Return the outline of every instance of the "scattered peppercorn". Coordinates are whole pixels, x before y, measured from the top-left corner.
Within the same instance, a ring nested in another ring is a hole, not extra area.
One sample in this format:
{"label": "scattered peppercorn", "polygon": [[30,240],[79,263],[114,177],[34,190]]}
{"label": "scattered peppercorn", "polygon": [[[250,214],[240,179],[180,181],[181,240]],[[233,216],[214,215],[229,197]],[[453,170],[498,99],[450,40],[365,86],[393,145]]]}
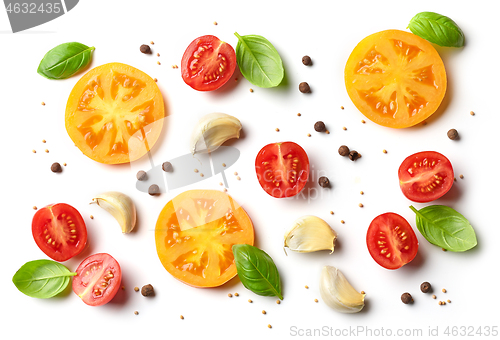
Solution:
{"label": "scattered peppercorn", "polygon": [[135,286],[137,287],[134,287],[134,291],[137,292],[139,291],[139,287]]}
{"label": "scattered peppercorn", "polygon": [[141,170],[137,172],[136,176],[137,180],[141,181],[145,181],[147,178],[147,173],[145,171]]}
{"label": "scattered peppercorn", "polygon": [[431,289],[431,284],[428,282],[423,282],[420,286],[421,291],[424,293],[426,293],[430,291]]}
{"label": "scattered peppercorn", "polygon": [[62,172],[62,168],[60,164],[56,162],[52,164],[50,170],[51,168],[51,171],[55,173]]}
{"label": "scattered peppercorn", "polygon": [[458,135],[458,131],[455,129],[450,129],[447,133],[448,138],[452,140],[457,140],[459,136]]}
{"label": "scattered peppercorn", "polygon": [[325,176],[323,176],[319,178],[318,182],[321,187],[326,188],[330,186],[330,184],[329,179]]}
{"label": "scattered peppercorn", "polygon": [[350,150],[349,149],[347,146],[343,145],[341,146],[340,147],[338,151],[341,156],[345,156],[349,155]]}
{"label": "scattered peppercorn", "polygon": [[404,304],[408,304],[412,302],[412,296],[408,293],[404,293],[401,295],[401,299]]}
{"label": "scattered peppercorn", "polygon": [[360,156],[358,152],[354,150],[352,150],[351,152],[350,150],[349,156],[348,156],[351,161],[353,161],[357,160]]}
{"label": "scattered peppercorn", "polygon": [[146,284],[148,285],[144,285],[141,290],[141,294],[146,297],[154,296],[155,294],[153,286],[150,284]]}
{"label": "scattered peppercorn", "polygon": [[171,172],[173,171],[173,167],[171,163],[169,162],[164,162],[162,165],[162,170],[166,172]]}
{"label": "scattered peppercorn", "polygon": [[145,54],[150,54],[152,53],[151,49],[149,45],[144,44],[140,46],[140,51]]}
{"label": "scattered peppercorn", "polygon": [[326,131],[326,127],[324,123],[325,122],[319,121],[314,124],[314,130],[318,132],[322,132]]}
{"label": "scattered peppercorn", "polygon": [[301,82],[299,85],[299,91],[303,93],[309,93],[311,92],[309,84],[306,82]]}
{"label": "scattered peppercorn", "polygon": [[151,196],[159,195],[160,194],[160,190],[158,185],[154,184],[149,187],[148,192]]}
{"label": "scattered peppercorn", "polygon": [[302,63],[307,66],[308,66],[312,65],[312,61],[310,57],[306,55],[307,56],[302,57]]}

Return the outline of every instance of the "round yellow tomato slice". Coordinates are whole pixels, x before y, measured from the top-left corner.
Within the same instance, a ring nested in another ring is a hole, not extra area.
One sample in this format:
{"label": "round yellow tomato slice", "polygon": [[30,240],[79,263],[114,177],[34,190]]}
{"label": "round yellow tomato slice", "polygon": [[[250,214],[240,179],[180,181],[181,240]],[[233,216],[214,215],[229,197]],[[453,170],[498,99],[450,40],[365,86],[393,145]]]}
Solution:
{"label": "round yellow tomato slice", "polygon": [[346,64],[345,71],[345,83],[348,94],[355,105],[367,118],[380,125],[395,128],[403,128],[412,126],[426,119],[437,110],[445,95],[447,84],[445,67],[439,55],[431,43],[411,33],[397,30],[387,30],[370,35],[365,38],[355,47]]}
{"label": "round yellow tomato slice", "polygon": [[191,190],[180,194],[166,204],[159,216],[155,230],[156,249],[161,262],[167,271],[177,279],[191,286],[198,287],[214,287],[222,285],[237,274],[232,248],[234,244],[254,244],[254,229],[250,218],[241,206],[228,195],[220,191],[212,190]]}
{"label": "round yellow tomato slice", "polygon": [[110,63],[96,67],[85,74],[77,83],[71,92],[66,106],[65,123],[67,132],[75,144],[86,156],[100,163],[115,164],[131,162],[141,157],[151,149],[157,140],[162,129],[165,110],[162,95],[155,81],[145,73],[129,65],[118,63]]}

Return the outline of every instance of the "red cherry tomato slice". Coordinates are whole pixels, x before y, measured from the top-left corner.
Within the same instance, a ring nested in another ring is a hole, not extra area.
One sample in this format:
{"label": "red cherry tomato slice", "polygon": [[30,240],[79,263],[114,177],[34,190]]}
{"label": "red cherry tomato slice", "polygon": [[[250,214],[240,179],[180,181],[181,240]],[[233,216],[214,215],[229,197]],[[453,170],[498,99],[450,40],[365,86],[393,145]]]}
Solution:
{"label": "red cherry tomato slice", "polygon": [[309,172],[309,160],[307,155],[303,148],[297,144],[292,142],[284,142],[280,143],[275,143],[267,145],[258,152],[255,163],[256,171],[259,182],[263,189],[270,195],[277,198],[290,197],[294,196],[302,190],[308,180]]}
{"label": "red cherry tomato slice", "polygon": [[230,79],[234,72],[237,63],[235,52],[232,46],[220,40],[216,37],[212,35],[207,35],[194,39],[184,52],[181,63],[181,72],[184,82],[196,90],[201,91],[210,91],[218,89]]}
{"label": "red cherry tomato slice", "polygon": [[368,229],[366,239],[368,249],[371,256],[378,264],[387,269],[397,269],[412,261],[416,255],[418,250],[418,241],[414,231],[408,222],[400,215],[393,213],[386,213],[378,216],[372,221]]}
{"label": "red cherry tomato slice", "polygon": [[67,204],[61,203],[46,206],[35,213],[32,222],[32,233],[35,241],[39,248],[48,256],[56,261],[62,262],[67,260],[80,253],[83,249],[87,241],[87,231],[85,223],[80,213],[73,207]]}
{"label": "red cherry tomato slice", "polygon": [[400,187],[404,195],[409,199],[415,202],[429,202],[437,199],[441,197],[449,191],[453,184],[454,178],[454,172],[450,161],[443,155],[437,152],[431,151],[426,151],[413,154],[405,159],[399,167],[398,174]]}
{"label": "red cherry tomato slice", "polygon": [[98,253],[90,256],[83,261],[78,267],[76,271],[77,275],[73,279],[72,286],[73,290],[82,300],[86,304],[92,306],[98,306],[103,305],[110,301],[116,294],[120,287],[122,274],[120,266],[116,260],[110,255],[106,253]]}

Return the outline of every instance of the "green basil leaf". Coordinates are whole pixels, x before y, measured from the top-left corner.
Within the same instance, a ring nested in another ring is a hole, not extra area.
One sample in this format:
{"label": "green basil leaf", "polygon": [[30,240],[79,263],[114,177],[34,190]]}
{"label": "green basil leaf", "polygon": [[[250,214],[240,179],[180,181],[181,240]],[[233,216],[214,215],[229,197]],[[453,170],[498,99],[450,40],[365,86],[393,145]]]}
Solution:
{"label": "green basil leaf", "polygon": [[450,251],[461,252],[471,249],[477,245],[476,235],[473,228],[465,217],[450,207],[439,205],[432,205],[419,210],[410,205],[410,209],[416,213],[416,221],[417,227],[420,232],[430,243]]}
{"label": "green basil leaf", "polygon": [[257,35],[251,35],[241,36],[235,32],[235,34],[238,38],[238,42],[236,48],[237,63],[243,76],[253,84],[260,87],[265,88],[276,87],[281,83],[284,77],[284,67],[280,56],[272,44],[264,37]]}
{"label": "green basil leaf", "polygon": [[411,20],[408,26],[412,33],[440,46],[451,47],[460,47],[464,46],[465,39],[464,34],[457,24],[451,19],[445,16],[432,12],[421,12],[414,16]]}
{"label": "green basil leaf", "polygon": [[49,79],[66,79],[88,66],[92,57],[92,52],[96,49],[93,47],[89,47],[83,44],[76,42],[69,42],[57,46],[46,53],[39,65],[37,72],[41,75]]}
{"label": "green basil leaf", "polygon": [[54,261],[48,260],[36,260],[25,263],[15,274],[12,280],[19,291],[31,297],[38,298],[50,298],[60,293],[66,288],[70,281],[70,277],[78,274],[76,273],[72,273],[63,265]]}
{"label": "green basil leaf", "polygon": [[235,244],[232,248],[238,275],[241,281],[246,288],[258,295],[267,296],[278,296],[282,301],[281,285],[280,276],[275,264],[269,255],[263,251],[253,246],[245,244]]}

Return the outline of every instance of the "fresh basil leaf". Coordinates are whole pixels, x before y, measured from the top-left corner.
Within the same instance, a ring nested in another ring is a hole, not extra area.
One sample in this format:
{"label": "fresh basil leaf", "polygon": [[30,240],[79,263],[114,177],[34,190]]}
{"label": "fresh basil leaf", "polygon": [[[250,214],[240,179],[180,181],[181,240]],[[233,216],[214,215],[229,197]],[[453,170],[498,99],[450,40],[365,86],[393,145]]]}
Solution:
{"label": "fresh basil leaf", "polygon": [[271,43],[264,37],[257,35],[251,35],[241,36],[235,32],[235,34],[238,38],[238,42],[236,48],[237,63],[243,76],[253,84],[260,87],[265,88],[276,87],[281,83],[284,77],[284,67],[280,55]]}
{"label": "fresh basil leaf", "polygon": [[66,288],[70,281],[70,277],[78,274],[76,273],[72,273],[63,265],[54,261],[48,260],[36,260],[25,263],[15,274],[12,280],[16,287],[24,294],[36,298],[50,298],[60,293]]}
{"label": "fresh basil leaf", "polygon": [[93,47],[89,47],[83,44],[76,42],[69,42],[57,46],[46,53],[39,65],[37,72],[41,75],[49,79],[66,79],[88,66],[92,57],[92,52],[96,49]]}
{"label": "fresh basil leaf", "polygon": [[253,246],[245,244],[235,244],[232,248],[238,275],[241,281],[246,288],[258,295],[267,296],[278,296],[282,301],[281,283],[279,273],[271,257],[263,251]]}
{"label": "fresh basil leaf", "polygon": [[450,207],[439,205],[432,205],[419,210],[410,205],[410,209],[416,213],[416,220],[417,228],[421,233],[430,243],[450,251],[457,252],[462,252],[471,249],[477,245],[476,235],[473,228],[465,217]]}
{"label": "fresh basil leaf", "polygon": [[458,25],[451,19],[445,16],[432,12],[421,12],[414,16],[411,20],[408,26],[412,33],[440,46],[451,47],[460,47],[464,46],[465,39],[464,34]]}

